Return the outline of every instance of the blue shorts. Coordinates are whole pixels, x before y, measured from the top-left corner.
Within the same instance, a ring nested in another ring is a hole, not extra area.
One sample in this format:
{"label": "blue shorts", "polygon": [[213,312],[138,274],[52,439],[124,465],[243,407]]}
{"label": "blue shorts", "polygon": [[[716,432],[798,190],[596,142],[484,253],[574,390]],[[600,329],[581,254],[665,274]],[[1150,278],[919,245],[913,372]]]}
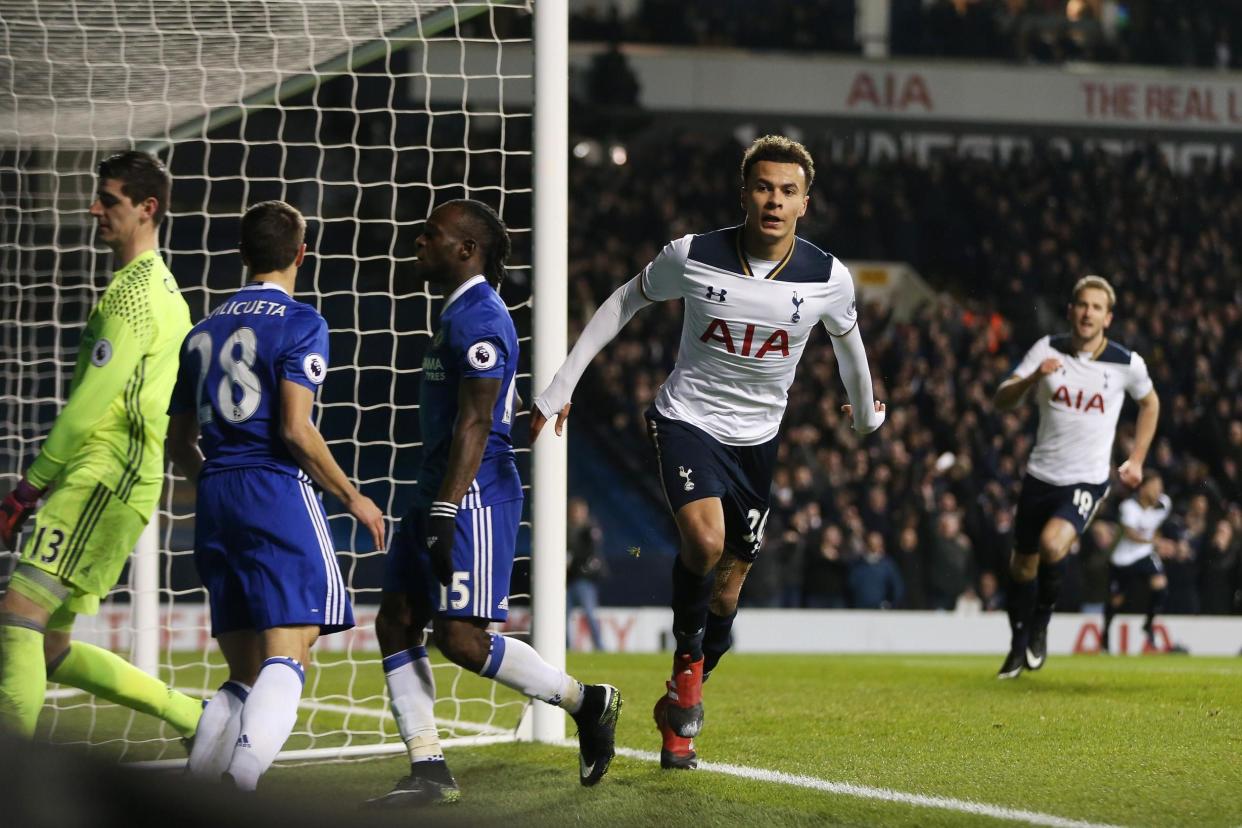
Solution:
{"label": "blue shorts", "polygon": [[323,635],[354,627],[352,609],[335,554],[323,506],[307,479],[265,469],[244,468],[214,472],[199,479],[195,528],[195,564],[209,595],[213,637],[236,630],[262,630],[283,626],[318,625]]}
{"label": "blue shorts", "polygon": [[408,595],[416,615],[474,618],[503,621],[508,619],[510,583],[523,504],[523,500],[513,500],[488,506],[461,509],[457,514],[453,553],[453,579],[449,587],[442,586],[436,578],[425,542],[425,526],[428,504],[416,503],[402,520],[387,553],[383,591]]}
{"label": "blue shorts", "polygon": [[1130,586],[1135,580],[1140,579],[1147,581],[1152,577],[1165,574],[1162,562],[1155,552],[1127,566],[1119,566],[1109,563],[1109,590],[1112,595],[1124,594],[1129,590]]}
{"label": "blue shorts", "polygon": [[1019,554],[1038,554],[1040,536],[1047,522],[1055,516],[1064,519],[1073,525],[1078,535],[1083,533],[1109,492],[1109,483],[1093,484],[1082,483],[1060,486],[1048,484],[1028,474],[1023,479],[1014,523],[1015,549]]}
{"label": "blue shorts", "polygon": [[712,496],[721,500],[725,519],[725,550],[742,560],[752,564],[760,551],[769,508],[771,484],[779,442],[779,436],[756,446],[731,446],[722,443],[698,427],[663,416],[652,407],[646,411],[649,435],[655,448],[659,474],[670,510],[675,515],[685,504]]}

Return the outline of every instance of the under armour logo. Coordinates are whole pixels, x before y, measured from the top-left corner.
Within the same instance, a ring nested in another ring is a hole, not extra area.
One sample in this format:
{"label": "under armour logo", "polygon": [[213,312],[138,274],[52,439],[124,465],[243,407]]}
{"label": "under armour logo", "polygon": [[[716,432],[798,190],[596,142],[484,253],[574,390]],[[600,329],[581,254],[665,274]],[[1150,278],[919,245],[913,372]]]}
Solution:
{"label": "under armour logo", "polygon": [[695,484],[690,480],[690,476],[694,470],[688,469],[682,466],[679,466],[679,475],[685,481],[683,487],[684,491],[690,492],[695,488]]}
{"label": "under armour logo", "polygon": [[708,286],[706,293],[706,298],[709,300],[716,299],[720,302],[725,302],[727,290],[722,288],[717,294],[713,286]]}
{"label": "under armour logo", "polygon": [[799,298],[796,292],[793,294],[792,301],[795,309],[791,317],[791,322],[796,323],[800,321],[800,311],[799,313],[800,306],[805,300]]}

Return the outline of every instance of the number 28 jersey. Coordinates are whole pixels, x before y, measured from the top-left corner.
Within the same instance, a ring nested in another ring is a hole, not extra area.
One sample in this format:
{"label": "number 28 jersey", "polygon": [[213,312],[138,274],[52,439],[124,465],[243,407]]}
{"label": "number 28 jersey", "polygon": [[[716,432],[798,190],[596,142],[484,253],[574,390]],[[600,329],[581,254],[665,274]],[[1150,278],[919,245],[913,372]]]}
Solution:
{"label": "number 28 jersey", "polygon": [[191,329],[182,346],[179,374],[170,405],[170,414],[187,409],[196,409],[201,434],[200,445],[205,457],[204,475],[225,469],[260,467],[297,476],[304,476],[281,436],[281,382],[288,379],[315,392],[325,379],[328,368],[328,338],[326,322],[312,306],[296,301],[275,283],[258,282],[246,285]]}

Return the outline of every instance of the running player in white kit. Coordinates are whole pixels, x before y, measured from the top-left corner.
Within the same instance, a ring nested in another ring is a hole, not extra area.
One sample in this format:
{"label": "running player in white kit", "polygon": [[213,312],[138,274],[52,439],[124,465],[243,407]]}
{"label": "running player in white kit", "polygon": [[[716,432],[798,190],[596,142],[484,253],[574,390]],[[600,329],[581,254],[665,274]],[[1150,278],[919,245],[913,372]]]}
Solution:
{"label": "running player in white kit", "polygon": [[858,331],[853,280],[846,265],[795,234],[797,220],[805,214],[814,177],[813,161],[803,145],[782,136],[764,136],[753,143],[742,160],[740,201],[746,216],[742,225],[673,240],[640,274],[618,289],[596,312],[549,387],[536,398],[531,427],[532,444],[546,420],[555,415],[558,436],[569,413],[571,394],[586,366],[638,310],[658,301],[685,299],[683,326],[677,363],[646,415],[664,489],[682,539],[673,570],[673,628],[676,644],[672,677],[653,711],[662,736],[661,767],[688,769],[698,764],[693,742],[702,725],[701,684],[728,648],[740,590],[761,546],[786,396],[811,330],[819,323],[829,332],[850,403],[842,407],[859,433],[871,433],[884,421],[885,407],[875,400],[863,342]]}
{"label": "running player in white kit", "polygon": [[1161,560],[1154,548],[1155,535],[1172,510],[1171,500],[1163,491],[1162,479],[1158,473],[1151,472],[1144,479],[1134,497],[1126,500],[1119,506],[1118,537],[1110,555],[1109,578],[1109,600],[1105,605],[1101,650],[1110,651],[1110,629],[1114,616],[1122,606],[1130,586],[1136,579],[1145,579],[1151,592],[1144,627],[1147,649],[1156,649],[1153,631],[1154,617],[1162,611],[1168,592],[1167,581]]}
{"label": "running player in white kit", "polygon": [[1014,408],[1033,386],[1039,408],[1039,424],[1035,444],[1028,461],[1015,518],[1015,544],[1011,562],[1007,605],[1012,635],[1010,651],[997,675],[1001,679],[1015,678],[1025,669],[1040,670],[1046,657],[1048,624],[1059,592],[1066,554],[1078,536],[1084,531],[1109,490],[1110,462],[1117,422],[1126,394],[1139,402],[1135,440],[1129,458],[1117,469],[1121,483],[1136,488],[1142,480],[1142,466],[1158,425],[1159,402],[1143,358],[1104,337],[1113,317],[1115,291],[1105,279],[1091,274],[1077,281],[1068,310],[1070,333],[1040,338],[997,390],[993,402],[1001,410]]}

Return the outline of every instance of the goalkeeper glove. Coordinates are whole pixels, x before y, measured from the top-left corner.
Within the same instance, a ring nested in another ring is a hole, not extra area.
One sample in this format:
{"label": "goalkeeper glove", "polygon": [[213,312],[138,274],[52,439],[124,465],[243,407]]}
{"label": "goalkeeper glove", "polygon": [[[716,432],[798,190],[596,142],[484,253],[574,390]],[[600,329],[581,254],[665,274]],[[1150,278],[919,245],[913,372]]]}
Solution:
{"label": "goalkeeper glove", "polygon": [[34,510],[44,490],[36,488],[23,477],[17,485],[0,503],[0,541],[5,549],[13,549],[21,529],[30,512]]}
{"label": "goalkeeper glove", "polygon": [[453,569],[452,562],[452,551],[455,534],[458,505],[443,501],[436,501],[431,504],[427,518],[425,544],[430,553],[433,570],[440,583],[446,587],[451,583]]}

